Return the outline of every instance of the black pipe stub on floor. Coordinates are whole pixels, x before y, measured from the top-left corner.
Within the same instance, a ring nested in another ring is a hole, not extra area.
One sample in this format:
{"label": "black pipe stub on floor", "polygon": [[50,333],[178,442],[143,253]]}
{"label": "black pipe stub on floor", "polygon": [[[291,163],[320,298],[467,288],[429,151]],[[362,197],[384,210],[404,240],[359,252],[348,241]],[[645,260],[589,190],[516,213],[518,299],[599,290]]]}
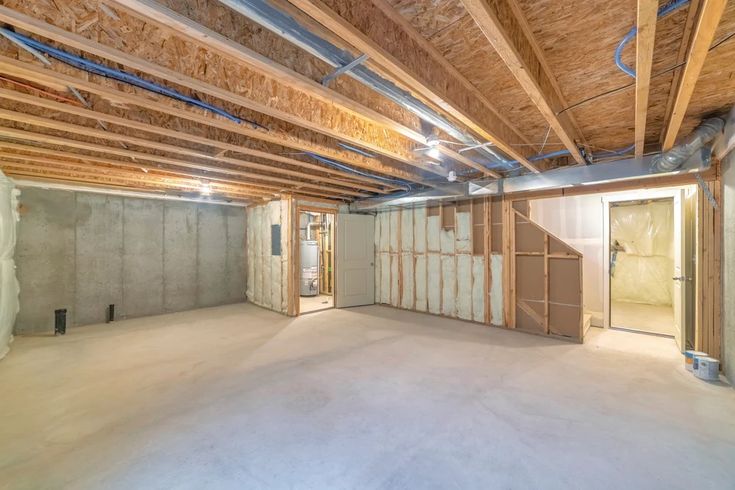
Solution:
{"label": "black pipe stub on floor", "polygon": [[55,322],[54,335],[64,335],[66,332],[66,317],[67,309],[58,309],[54,311],[55,317]]}
{"label": "black pipe stub on floor", "polygon": [[114,322],[115,318],[115,305],[113,304],[109,304],[107,310],[107,323],[109,323]]}

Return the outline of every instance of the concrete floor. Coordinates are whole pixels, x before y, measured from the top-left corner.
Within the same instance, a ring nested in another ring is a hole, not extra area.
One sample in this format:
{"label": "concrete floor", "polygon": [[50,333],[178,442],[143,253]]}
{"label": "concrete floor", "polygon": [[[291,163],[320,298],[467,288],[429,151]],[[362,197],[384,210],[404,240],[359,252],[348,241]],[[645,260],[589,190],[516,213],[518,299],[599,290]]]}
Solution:
{"label": "concrete floor", "polygon": [[294,319],[242,304],[74,329],[64,337],[17,338],[10,355],[0,363],[0,488],[188,489],[219,488],[518,489],[592,488],[731,489],[735,484],[735,392],[730,386],[701,382],[685,371],[671,339],[592,328],[585,346],[378,306],[320,312]]}
{"label": "concrete floor", "polygon": [[674,312],[672,306],[664,306],[623,302],[611,302],[611,326],[621,328],[662,335],[675,336]]}
{"label": "concrete floor", "polygon": [[329,295],[320,294],[315,296],[300,296],[300,301],[299,310],[301,314],[328,309],[333,307],[333,296]]}

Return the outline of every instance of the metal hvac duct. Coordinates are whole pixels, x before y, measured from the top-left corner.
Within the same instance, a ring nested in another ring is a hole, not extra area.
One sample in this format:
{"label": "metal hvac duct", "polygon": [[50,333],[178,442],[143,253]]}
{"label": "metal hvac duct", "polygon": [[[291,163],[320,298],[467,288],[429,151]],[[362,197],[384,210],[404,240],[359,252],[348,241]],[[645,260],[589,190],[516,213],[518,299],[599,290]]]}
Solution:
{"label": "metal hvac duct", "polygon": [[697,173],[707,170],[711,164],[711,147],[701,146],[674,171],[659,172],[653,171],[651,166],[656,156],[648,156],[640,159],[632,158],[601,164],[565,167],[536,174],[531,174],[496,180],[481,180],[451,185],[445,185],[429,191],[412,193],[394,197],[387,196],[356,201],[349,206],[352,211],[362,211],[429,201],[488,196],[601,184],[683,173]]}

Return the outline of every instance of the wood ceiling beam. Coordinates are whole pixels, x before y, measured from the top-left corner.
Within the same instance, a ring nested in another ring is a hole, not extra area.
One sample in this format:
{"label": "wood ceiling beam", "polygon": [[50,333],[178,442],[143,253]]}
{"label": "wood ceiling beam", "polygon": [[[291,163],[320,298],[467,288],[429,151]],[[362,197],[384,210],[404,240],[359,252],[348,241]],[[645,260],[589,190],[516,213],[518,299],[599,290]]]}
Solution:
{"label": "wood ceiling beam", "polygon": [[[402,135],[421,145],[427,145],[426,137],[417,131],[402,125],[378,112],[347,97],[309,78],[299,74],[189,19],[151,0],[114,0],[115,4],[147,22],[151,22],[175,35],[184,36],[208,50],[213,51],[237,63],[245,63],[264,74],[284,80],[301,90],[328,104],[335,104],[356,115],[367,118],[372,122]],[[457,162],[470,166],[486,175],[493,176],[488,169],[466,158],[459,159],[453,158]]]}
{"label": "wood ceiling beam", "polygon": [[[19,112],[0,109],[0,119],[8,120],[66,132],[71,134],[80,135],[112,141],[126,143],[154,150],[176,154],[209,161],[214,164],[225,163],[240,167],[244,167],[243,163],[251,163],[237,159],[221,156],[215,156],[181,147],[140,138],[123,135],[89,127],[53,120]],[[216,166],[210,166],[205,170],[226,173],[235,172],[239,175],[287,185],[295,184],[293,180],[279,177],[268,174],[258,174],[236,170],[232,170]],[[365,197],[370,195],[354,190],[341,188],[330,185],[299,181],[298,184],[304,187],[360,197]],[[266,166],[266,170],[271,168]]]}
{"label": "wood ceiling beam", "polygon": [[[99,120],[124,127],[143,131],[166,137],[178,139],[190,142],[213,147],[224,151],[241,152],[241,147],[228,143],[201,137],[177,131],[169,130],[156,126],[129,120],[76,106],[61,103],[0,88],[0,98],[3,98],[55,111],[62,112],[95,120]],[[374,186],[341,180],[306,172],[284,169],[270,165],[237,159],[240,166],[278,174],[289,175],[300,178],[314,181],[323,182],[352,187],[372,192],[385,194],[389,191]],[[327,168],[319,167],[321,171],[328,172]]]}
{"label": "wood ceiling beam", "polygon": [[[248,74],[252,87],[237,94],[107,46],[7,8],[0,5],[0,20],[35,34],[139,71],[160,79],[172,82],[201,94],[206,94],[256,112],[359,146],[400,162],[434,173],[442,173],[417,161],[412,154],[408,139],[399,140],[368,120],[339,109],[336,105],[325,105],[299,89],[282,83],[279,79],[256,72]],[[257,87],[267,87],[276,92],[278,96],[254,89]],[[293,108],[303,107],[307,103],[311,109],[299,111]],[[372,135],[368,140],[357,135]]]}
{"label": "wood ceiling beam", "polygon": [[[313,191],[304,188],[310,186],[300,182],[287,182],[291,185],[275,186],[262,176],[243,171],[220,167],[209,166],[145,153],[78,141],[67,138],[63,138],[35,132],[0,127],[0,136],[33,142],[56,145],[83,150],[116,155],[131,158],[138,160],[154,162],[185,168],[228,175],[232,175],[266,181],[266,183],[246,181],[244,183],[281,193],[287,190],[297,189],[301,192],[314,194],[329,197],[336,195],[344,195],[340,192],[332,192],[319,188]],[[152,167],[148,164],[148,168],[157,168]],[[141,162],[141,166],[147,165]]]}
{"label": "wood ceiling beam", "polygon": [[686,62],[677,90],[672,109],[671,116],[664,130],[663,147],[664,152],[674,146],[685,115],[717,28],[728,0],[702,0],[700,9],[691,44],[687,53]]}
{"label": "wood ceiling beam", "polygon": [[[26,155],[18,155],[6,153],[1,153],[2,159],[1,165],[14,165],[8,160],[14,160],[18,162],[26,162],[32,164],[31,169],[62,170],[67,169],[81,174],[88,173],[90,177],[99,176],[111,177],[124,179],[142,186],[149,184],[155,184],[192,192],[201,192],[201,181],[189,179],[183,179],[179,177],[173,178],[157,175],[135,173],[130,171],[117,170],[93,164],[61,161],[40,157],[34,157]],[[267,194],[252,192],[232,187],[212,185],[211,188],[213,192],[249,198],[256,198],[273,197]]]}
{"label": "wood ceiling beam", "polygon": [[[58,158],[76,159],[106,165],[113,165],[122,169],[132,169],[138,171],[144,169],[147,171],[163,172],[191,179],[203,179],[212,182],[235,185],[253,193],[259,193],[265,195],[274,196],[278,195],[278,192],[250,186],[241,180],[225,178],[213,175],[206,175],[192,171],[184,171],[168,168],[163,168],[137,162],[130,162],[75,153],[56,150],[24,144],[13,143],[0,140],[0,149],[20,151],[28,153],[37,153],[43,156],[32,156],[36,159],[45,158],[49,156],[54,156]],[[10,155],[10,152],[0,152],[0,156]]]}
{"label": "wood ceiling beam", "polygon": [[[63,91],[65,85],[71,85],[79,89],[120,104],[131,105],[165,114],[269,143],[319,155],[341,163],[374,172],[417,183],[422,183],[423,179],[416,175],[384,164],[378,161],[350,152],[340,151],[310,142],[279,131],[263,132],[228,120],[217,118],[198,109],[188,107],[183,109],[174,106],[172,101],[165,99],[157,100],[147,97],[141,97],[118,89],[70,76],[31,64],[18,61],[4,56],[0,56],[0,72]],[[372,182],[376,182],[375,179],[355,175],[353,179]],[[276,157],[276,161],[280,161],[277,154],[270,157]]]}
{"label": "wood ceiling beam", "polygon": [[538,51],[534,49],[534,41],[523,27],[523,22],[518,17],[518,9],[514,8],[513,0],[461,0],[466,9],[485,36],[536,106],[572,157],[579,164],[587,164],[577,145],[582,139],[565,113],[557,116],[563,105],[553,83],[554,74],[546,70],[547,65]]}
{"label": "wood ceiling beam", "polygon": [[638,0],[637,13],[636,53],[635,104],[635,157],[639,159],[643,156],[645,141],[648,106],[656,28],[657,20],[658,0]]}
{"label": "wood ceiling beam", "polygon": [[[371,63],[375,63],[401,83],[466,126],[483,139],[494,143],[496,147],[516,160],[533,172],[539,171],[528,159],[532,151],[526,144],[527,140],[521,135],[490,106],[484,103],[486,99],[477,97],[477,91],[471,89],[470,84],[424,39],[399,20],[400,15],[382,0],[364,1],[360,3],[360,12],[356,13],[349,0],[288,0],[294,5],[361,52],[369,55]],[[339,15],[334,9],[340,9]],[[393,12],[389,16],[386,11]]]}
{"label": "wood ceiling beam", "polygon": [[[0,162],[0,169],[9,176],[22,177],[58,182],[69,182],[95,184],[137,191],[156,191],[160,192],[191,193],[196,191],[160,184],[141,184],[134,180],[115,176],[111,177],[90,175],[83,172],[77,172],[48,166],[38,165],[15,164],[6,162]],[[227,201],[234,200],[242,202],[250,202],[254,199],[264,199],[252,196],[245,196],[238,194],[226,194],[221,196]],[[212,196],[215,198],[220,196]]]}

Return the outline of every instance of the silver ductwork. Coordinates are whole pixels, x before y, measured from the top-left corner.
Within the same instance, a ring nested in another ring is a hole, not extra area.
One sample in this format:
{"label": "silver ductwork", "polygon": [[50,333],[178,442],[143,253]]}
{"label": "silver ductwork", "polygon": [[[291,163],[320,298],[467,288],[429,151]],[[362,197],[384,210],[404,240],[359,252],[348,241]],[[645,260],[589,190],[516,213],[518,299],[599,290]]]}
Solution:
{"label": "silver ductwork", "polygon": [[707,144],[715,139],[723,130],[725,123],[723,119],[719,118],[709,118],[703,122],[680,144],[663,153],[654,157],[651,166],[651,171],[657,173],[674,171],[681,167],[688,159]]}
{"label": "silver ductwork", "polygon": [[[702,131],[695,130],[696,136],[686,139],[682,146],[687,145],[687,150],[682,150],[677,147],[666,153],[676,152],[678,165],[673,171],[652,172],[652,166],[659,155],[625,159],[607,163],[584,166],[570,166],[543,172],[539,174],[528,174],[516,177],[494,180],[482,180],[450,185],[444,185],[430,191],[418,192],[360,200],[349,205],[352,211],[372,210],[392,206],[412,205],[424,202],[448,199],[459,199],[576,187],[643,179],[682,173],[700,173],[710,168],[712,149],[706,144],[713,140],[722,128],[716,121],[710,120]],[[689,154],[687,158],[680,157]]]}

